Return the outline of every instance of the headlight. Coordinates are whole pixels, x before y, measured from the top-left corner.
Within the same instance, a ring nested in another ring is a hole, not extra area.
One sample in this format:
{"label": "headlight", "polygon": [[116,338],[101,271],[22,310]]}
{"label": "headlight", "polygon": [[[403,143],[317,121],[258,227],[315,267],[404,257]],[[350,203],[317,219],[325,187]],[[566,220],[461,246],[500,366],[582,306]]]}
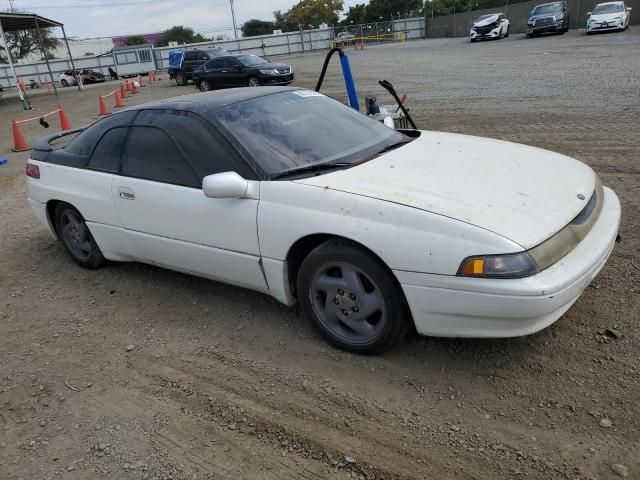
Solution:
{"label": "headlight", "polygon": [[489,278],[520,278],[530,276],[538,273],[539,269],[535,262],[527,252],[521,252],[513,254],[476,256],[466,258],[461,264],[457,273],[458,276]]}
{"label": "headlight", "polygon": [[623,19],[623,18],[622,14],[621,16],[614,18],[614,20],[618,21]]}
{"label": "headlight", "polygon": [[264,69],[259,70],[260,73],[266,75],[273,75],[277,74],[277,71],[273,69]]}

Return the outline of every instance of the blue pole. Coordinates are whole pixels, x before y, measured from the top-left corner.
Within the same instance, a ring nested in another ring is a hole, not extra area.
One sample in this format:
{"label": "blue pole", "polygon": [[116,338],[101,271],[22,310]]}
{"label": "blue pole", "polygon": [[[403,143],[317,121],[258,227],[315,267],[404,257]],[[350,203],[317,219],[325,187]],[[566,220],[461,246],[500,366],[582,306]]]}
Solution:
{"label": "blue pole", "polygon": [[359,112],[359,105],[355,85],[350,67],[349,61],[347,55],[341,51],[340,56],[341,64],[343,72],[343,76],[345,81],[345,85],[350,106]]}

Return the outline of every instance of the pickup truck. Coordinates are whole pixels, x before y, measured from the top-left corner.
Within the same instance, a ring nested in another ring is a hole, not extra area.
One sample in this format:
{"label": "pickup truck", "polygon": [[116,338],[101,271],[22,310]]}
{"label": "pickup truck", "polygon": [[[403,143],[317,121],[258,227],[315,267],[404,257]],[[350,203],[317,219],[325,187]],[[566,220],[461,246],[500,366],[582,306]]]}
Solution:
{"label": "pickup truck", "polygon": [[169,51],[169,64],[168,73],[171,79],[175,80],[178,86],[186,85],[192,78],[193,71],[206,62],[214,58],[231,55],[226,50],[219,48],[203,48],[199,49],[193,49],[182,51]]}

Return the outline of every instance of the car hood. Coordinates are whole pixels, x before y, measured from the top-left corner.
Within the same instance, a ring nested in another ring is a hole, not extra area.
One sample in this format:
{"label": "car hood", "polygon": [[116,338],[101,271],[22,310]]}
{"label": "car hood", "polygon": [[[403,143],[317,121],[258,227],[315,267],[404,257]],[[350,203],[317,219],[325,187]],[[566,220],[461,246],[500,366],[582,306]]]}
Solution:
{"label": "car hood", "polygon": [[590,16],[590,20],[601,21],[613,21],[613,20],[624,16],[624,12],[616,12],[614,13],[597,14],[593,14]]}
{"label": "car hood", "polygon": [[256,68],[270,68],[274,69],[283,70],[290,69],[291,67],[290,65],[286,64],[273,63],[269,63],[260,66],[256,66]]}
{"label": "car hood", "polygon": [[515,242],[527,249],[537,245],[562,229],[582,210],[593,193],[596,183],[596,175],[588,166],[567,156],[533,147],[491,139],[455,134],[424,131],[418,139],[358,166],[296,181],[302,184],[341,191],[404,205],[452,218],[491,231]]}
{"label": "car hood", "polygon": [[473,26],[476,27],[480,27],[489,25],[497,21],[499,15],[495,15],[493,16],[474,23]]}

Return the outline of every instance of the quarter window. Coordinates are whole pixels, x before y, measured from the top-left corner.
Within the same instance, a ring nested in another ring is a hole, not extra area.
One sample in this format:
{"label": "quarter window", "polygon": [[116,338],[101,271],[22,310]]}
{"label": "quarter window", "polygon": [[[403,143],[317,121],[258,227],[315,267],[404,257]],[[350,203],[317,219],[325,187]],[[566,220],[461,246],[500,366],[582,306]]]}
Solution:
{"label": "quarter window", "polygon": [[111,173],[118,173],[120,169],[120,161],[122,150],[128,131],[128,127],[115,128],[106,132],[97,145],[94,150],[89,163],[89,168],[95,170]]}
{"label": "quarter window", "polygon": [[120,126],[127,126],[132,122],[133,118],[137,112],[133,111],[129,111],[110,115],[99,120],[79,134],[72,140],[68,144],[64,150],[75,154],[89,156],[96,144],[105,133],[112,128]]}
{"label": "quarter window", "polygon": [[163,130],[153,127],[131,127],[122,158],[122,175],[167,183],[192,187],[200,187],[201,183],[185,158],[172,139]]}

